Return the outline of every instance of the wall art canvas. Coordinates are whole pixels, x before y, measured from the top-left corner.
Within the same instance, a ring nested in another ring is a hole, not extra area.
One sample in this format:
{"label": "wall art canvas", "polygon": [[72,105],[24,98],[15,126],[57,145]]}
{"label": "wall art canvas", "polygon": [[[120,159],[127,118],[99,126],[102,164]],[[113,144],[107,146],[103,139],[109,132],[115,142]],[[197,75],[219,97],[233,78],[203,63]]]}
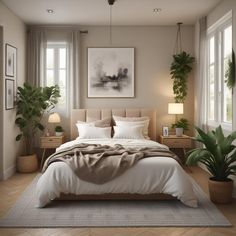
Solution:
{"label": "wall art canvas", "polygon": [[16,75],[17,58],[17,49],[11,45],[7,44],[6,43],[5,58],[5,75],[11,77],[15,77]]}
{"label": "wall art canvas", "polygon": [[88,48],[88,97],[134,97],[134,48]]}
{"label": "wall art canvas", "polygon": [[5,105],[6,110],[13,109],[14,107],[14,80],[10,79],[6,79],[5,82]]}

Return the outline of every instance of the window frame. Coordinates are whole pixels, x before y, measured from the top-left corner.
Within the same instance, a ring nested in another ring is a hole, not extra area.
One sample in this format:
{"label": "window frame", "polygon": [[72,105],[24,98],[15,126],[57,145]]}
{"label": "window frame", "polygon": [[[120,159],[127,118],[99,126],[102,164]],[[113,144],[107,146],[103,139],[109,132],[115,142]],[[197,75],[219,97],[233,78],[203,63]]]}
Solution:
{"label": "window frame", "polygon": [[[207,100],[206,105],[206,117],[207,117],[206,121],[208,126],[214,128],[221,124],[224,130],[232,131],[233,123],[233,111],[232,114],[232,119],[231,123],[224,121],[224,76],[225,78],[224,71],[224,34],[224,30],[230,26],[232,27],[232,11],[230,11],[217,21],[217,22],[207,29],[207,57],[206,55],[207,63],[207,69],[206,73],[207,77],[206,90],[206,95]],[[214,94],[215,92],[214,113],[214,120],[209,120],[210,98],[209,86],[210,80],[210,40],[213,36],[215,37],[214,54],[215,66],[214,71],[215,85]],[[232,41],[233,43],[233,38]],[[233,101],[233,96],[232,99]],[[232,108],[233,110],[233,105]]]}
{"label": "window frame", "polygon": [[63,41],[59,42],[48,41],[46,45],[45,54],[45,61],[44,80],[44,84],[47,85],[47,70],[49,69],[47,66],[47,49],[51,49],[50,48],[55,50],[53,54],[54,66],[53,65],[54,77],[54,83],[55,85],[59,85],[59,73],[61,68],[60,67],[60,55],[59,50],[63,48],[67,49],[66,50],[66,59],[65,68],[66,72],[65,91],[65,104],[63,104],[63,106],[59,104],[58,103],[54,109],[54,110],[58,112],[66,112],[67,115],[69,112],[69,98],[70,100],[69,93],[69,55],[68,53],[69,47],[68,43]]}

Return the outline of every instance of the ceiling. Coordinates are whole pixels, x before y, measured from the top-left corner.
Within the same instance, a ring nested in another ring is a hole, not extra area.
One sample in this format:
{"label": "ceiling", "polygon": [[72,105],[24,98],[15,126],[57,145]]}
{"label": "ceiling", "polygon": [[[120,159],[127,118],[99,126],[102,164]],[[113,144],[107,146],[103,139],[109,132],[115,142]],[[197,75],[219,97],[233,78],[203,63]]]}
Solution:
{"label": "ceiling", "polygon": [[[48,24],[71,25],[105,25],[109,24],[109,6],[106,0],[0,0],[27,24]],[[116,0],[113,6],[113,15],[112,17],[113,25],[173,25],[179,22],[190,25],[195,23],[198,19],[211,11],[221,0]],[[156,13],[152,10],[155,8],[162,8],[160,12]],[[53,9],[55,13],[49,14],[45,9]]]}

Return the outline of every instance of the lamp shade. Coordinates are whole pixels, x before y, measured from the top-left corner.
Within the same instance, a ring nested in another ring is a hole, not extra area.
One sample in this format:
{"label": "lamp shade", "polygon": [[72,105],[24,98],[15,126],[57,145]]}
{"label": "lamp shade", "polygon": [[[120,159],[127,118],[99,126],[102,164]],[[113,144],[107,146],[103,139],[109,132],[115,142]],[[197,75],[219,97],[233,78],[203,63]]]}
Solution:
{"label": "lamp shade", "polygon": [[60,123],[61,119],[60,121],[60,117],[58,113],[53,113],[49,115],[48,122],[51,123]]}
{"label": "lamp shade", "polygon": [[179,114],[183,114],[183,103],[169,103],[168,106],[168,114],[177,114],[175,115]]}

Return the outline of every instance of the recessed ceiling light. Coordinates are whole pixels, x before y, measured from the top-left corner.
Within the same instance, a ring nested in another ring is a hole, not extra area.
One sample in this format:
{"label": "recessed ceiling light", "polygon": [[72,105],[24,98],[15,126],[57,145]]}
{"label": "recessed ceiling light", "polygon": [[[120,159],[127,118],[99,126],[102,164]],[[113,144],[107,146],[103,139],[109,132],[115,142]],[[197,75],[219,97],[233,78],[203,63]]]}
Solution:
{"label": "recessed ceiling light", "polygon": [[51,14],[55,12],[54,11],[53,9],[47,9],[47,12]]}
{"label": "recessed ceiling light", "polygon": [[154,8],[153,11],[154,13],[158,13],[162,11],[162,9],[160,8]]}

